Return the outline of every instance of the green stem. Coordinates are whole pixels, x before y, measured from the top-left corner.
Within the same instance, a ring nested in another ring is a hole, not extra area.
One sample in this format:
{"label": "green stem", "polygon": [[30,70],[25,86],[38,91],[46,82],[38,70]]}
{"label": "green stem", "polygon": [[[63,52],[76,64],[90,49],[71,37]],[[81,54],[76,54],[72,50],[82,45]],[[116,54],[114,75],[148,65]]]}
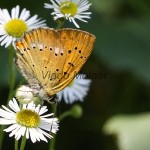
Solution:
{"label": "green stem", "polygon": [[61,29],[65,22],[65,18],[64,20],[58,20],[58,24],[56,28],[57,29]]}
{"label": "green stem", "polygon": [[3,131],[5,127],[6,126],[1,126],[0,129],[0,150],[2,150],[3,141],[4,137],[4,131]]}
{"label": "green stem", "polygon": [[50,142],[49,149],[50,150],[55,150],[56,137],[56,133],[54,136],[53,134],[53,137]]}
{"label": "green stem", "polygon": [[21,143],[20,150],[24,150],[26,143],[26,137],[24,136],[23,135]]}
{"label": "green stem", "polygon": [[13,92],[15,83],[16,75],[15,66],[13,62],[14,54],[14,49],[11,45],[9,48],[9,61],[8,59],[9,63],[8,61],[9,76],[9,89],[8,102],[11,98],[12,100],[13,94]]}
{"label": "green stem", "polygon": [[71,112],[69,111],[64,112],[61,116],[60,114],[59,121],[61,121],[65,118],[69,116],[71,116]]}
{"label": "green stem", "polygon": [[[49,144],[49,150],[54,150],[55,148],[56,138],[56,134],[54,134],[52,139],[51,140]],[[58,102],[57,98],[56,96],[56,98],[55,101],[56,99],[55,104],[52,105],[52,112],[54,113],[53,117],[56,117],[57,107],[57,100]]]}
{"label": "green stem", "polygon": [[[56,134],[53,135],[53,140],[52,138],[49,146],[49,150],[55,150],[56,136]],[[59,120],[59,122],[63,120],[65,118],[71,115],[71,112],[69,111],[64,112],[61,116],[60,116],[58,120]]]}
{"label": "green stem", "polygon": [[18,150],[18,140],[15,140],[15,150]]}
{"label": "green stem", "polygon": [[[9,49],[9,55],[8,64],[9,78],[8,76],[9,80],[8,78],[9,82],[9,93],[7,101],[7,106],[9,101],[13,96],[13,92],[15,81],[16,75],[16,71],[15,73],[14,67],[15,67],[13,63],[14,54],[14,50],[13,46],[10,46]],[[6,126],[1,126],[0,129],[0,150],[2,150],[2,146],[4,137],[4,131],[2,130],[4,130]]]}

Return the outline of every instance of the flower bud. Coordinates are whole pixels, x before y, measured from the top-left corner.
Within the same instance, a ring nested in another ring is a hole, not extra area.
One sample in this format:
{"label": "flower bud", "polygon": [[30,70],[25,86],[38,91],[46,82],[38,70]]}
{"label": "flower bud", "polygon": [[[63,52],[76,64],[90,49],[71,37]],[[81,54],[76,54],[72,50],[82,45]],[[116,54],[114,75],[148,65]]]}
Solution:
{"label": "flower bud", "polygon": [[76,104],[76,105],[73,106],[70,111],[71,112],[71,116],[75,118],[80,118],[81,117],[83,113],[82,108],[81,106]]}
{"label": "flower bud", "polygon": [[34,100],[34,97],[33,90],[29,87],[25,85],[20,86],[17,90],[16,95],[16,97],[20,103],[25,104],[27,104]]}

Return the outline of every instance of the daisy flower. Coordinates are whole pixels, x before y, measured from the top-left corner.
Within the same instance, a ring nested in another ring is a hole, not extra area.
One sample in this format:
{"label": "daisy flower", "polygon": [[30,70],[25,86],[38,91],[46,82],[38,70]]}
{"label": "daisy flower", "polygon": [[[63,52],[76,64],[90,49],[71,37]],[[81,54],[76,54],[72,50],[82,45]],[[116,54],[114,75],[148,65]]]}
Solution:
{"label": "daisy flower", "polygon": [[12,8],[11,13],[10,15],[7,9],[0,9],[0,38],[1,46],[5,45],[5,47],[7,47],[17,39],[15,38],[19,38],[22,37],[23,33],[27,31],[35,28],[42,27],[46,26],[45,21],[45,20],[38,19],[38,15],[35,15],[30,18],[30,11],[26,10],[26,8],[24,8],[20,13],[20,6],[17,5],[16,7]]}
{"label": "daisy flower", "polygon": [[90,87],[91,81],[90,79],[85,79],[86,76],[82,74],[78,74],[80,75],[77,75],[74,79],[70,84],[70,85],[66,87],[66,88],[61,91],[57,93],[59,100],[65,99],[64,100],[67,104],[71,104],[76,101],[83,101],[84,98],[88,93]]}
{"label": "daisy flower", "polygon": [[[23,104],[23,106],[21,110],[15,98],[12,99],[14,100],[10,100],[9,105],[10,109],[2,105],[2,108],[0,108],[0,124],[3,125],[11,125],[7,128],[3,130],[7,132],[11,132],[9,135],[10,137],[15,136],[15,139],[18,140],[22,137],[20,136],[24,136],[28,139],[30,138],[33,143],[34,143],[41,140],[47,142],[48,142],[46,138],[52,138],[52,135],[50,135],[50,131],[52,133],[56,133],[58,129],[57,118],[53,118],[53,114],[42,115],[48,111],[48,110],[46,106],[41,106],[39,105],[37,106],[32,102],[28,104]],[[51,115],[51,119],[50,117]]]}
{"label": "daisy flower", "polygon": [[60,18],[66,18],[64,19],[71,21],[69,22],[73,22],[76,27],[79,28],[79,26],[75,20],[76,19],[81,20],[79,21],[88,22],[84,19],[89,19],[90,17],[91,12],[87,12],[87,11],[89,8],[91,4],[91,3],[88,2],[88,0],[50,0],[52,4],[44,3],[44,7],[49,9],[53,9],[53,12],[50,14],[54,16],[54,20],[56,20]]}

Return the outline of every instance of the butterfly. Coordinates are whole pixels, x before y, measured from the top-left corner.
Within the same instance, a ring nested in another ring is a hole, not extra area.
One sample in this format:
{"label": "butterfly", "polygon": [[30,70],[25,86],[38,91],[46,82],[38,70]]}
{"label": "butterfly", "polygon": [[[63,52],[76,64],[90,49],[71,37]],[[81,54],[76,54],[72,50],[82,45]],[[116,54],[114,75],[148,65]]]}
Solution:
{"label": "butterfly", "polygon": [[71,82],[87,60],[91,53],[94,45],[95,40],[95,36],[87,32],[79,30],[67,28],[63,29],[56,30],[51,28],[38,28],[25,33],[23,37],[19,39],[15,42],[16,52],[16,57],[15,61],[19,69],[29,84],[30,88],[33,90],[34,94],[38,96],[42,99],[49,101],[54,95],[65,88]]}

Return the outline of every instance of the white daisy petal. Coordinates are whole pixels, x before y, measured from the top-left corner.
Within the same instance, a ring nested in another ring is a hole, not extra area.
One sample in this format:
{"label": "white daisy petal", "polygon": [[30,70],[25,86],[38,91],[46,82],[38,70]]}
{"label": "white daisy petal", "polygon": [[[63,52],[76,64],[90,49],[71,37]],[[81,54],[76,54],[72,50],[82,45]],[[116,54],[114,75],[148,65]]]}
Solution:
{"label": "white daisy petal", "polygon": [[83,22],[87,22],[87,21],[83,19],[90,19],[90,16],[88,16],[92,13],[91,12],[87,12],[89,9],[91,5],[88,0],[69,0],[71,1],[65,0],[50,0],[52,4],[44,3],[44,8],[51,9],[53,9],[53,12],[50,14],[53,16],[54,20],[56,20],[60,18],[66,18],[64,19],[71,21],[69,22],[73,22],[73,23],[77,28],[81,27],[77,24],[76,19],[77,19]]}
{"label": "white daisy petal", "polygon": [[36,141],[35,135],[34,134],[32,128],[29,128],[29,132],[30,136],[32,142],[35,143]]}
{"label": "white daisy petal", "polygon": [[38,129],[38,135],[40,138],[42,140],[46,142],[47,142],[47,140],[44,136],[41,131],[42,130],[38,128],[37,131]]}
{"label": "white daisy petal", "polygon": [[80,27],[76,22],[74,18],[72,17],[71,19],[74,24],[77,28],[81,28]]}
{"label": "white daisy petal", "polygon": [[3,125],[7,125],[14,124],[16,122],[13,120],[1,119],[0,117],[0,124]]}
{"label": "white daisy petal", "polygon": [[5,45],[5,43],[6,45],[8,40],[9,40],[8,36],[1,42],[1,46]]}
{"label": "white daisy petal", "polygon": [[57,4],[61,5],[59,4],[61,4],[60,0],[56,0]]}
{"label": "white daisy petal", "polygon": [[4,35],[0,37],[0,41],[3,41],[7,36],[8,35]]}
{"label": "white daisy petal", "polygon": [[15,14],[15,18],[18,18],[19,16],[19,12],[20,8],[17,4]]}
{"label": "white daisy petal", "polygon": [[31,139],[33,142],[34,144],[36,141],[40,141],[38,134],[38,132],[37,128],[30,128],[29,130]]}
{"label": "white daisy petal", "polygon": [[[52,133],[56,133],[58,130],[58,120],[57,118],[53,118],[53,114],[46,114],[42,116],[40,115],[48,111],[47,106],[43,106],[39,105],[37,106],[32,102],[28,104],[23,104],[23,105],[22,109],[18,108],[18,104],[15,98],[12,99],[14,100],[10,100],[9,105],[10,109],[4,106],[3,105],[1,109],[0,107],[0,125],[11,125],[7,128],[3,130],[6,132],[10,132],[9,136],[11,137],[14,136],[16,140],[19,140],[21,137],[26,136],[27,139],[32,139],[30,140],[34,143],[38,141],[43,141],[48,142],[47,138],[49,139],[53,137],[49,134]],[[32,121],[28,121],[31,119]],[[34,120],[36,121],[33,122],[33,119]],[[23,117],[21,116],[22,114],[23,116]],[[32,118],[36,117],[35,118],[35,119]]]}
{"label": "white daisy petal", "polygon": [[44,106],[40,109],[39,114],[40,115],[41,115],[48,111],[47,106]]}
{"label": "white daisy petal", "polygon": [[15,139],[18,140],[21,138],[22,135],[23,137],[26,131],[26,127],[22,126],[21,126],[17,132],[15,134]]}
{"label": "white daisy petal", "polygon": [[39,114],[40,109],[40,105],[39,105],[35,108],[35,112]]}
{"label": "white daisy petal", "polygon": [[67,87],[65,91],[64,89],[63,95],[64,99],[66,102],[67,103],[71,102],[70,101],[70,97],[68,95],[69,91],[68,93],[68,89]]}
{"label": "white daisy petal", "polygon": [[51,0],[52,3],[54,7],[58,8],[59,6],[57,4],[54,0]]}
{"label": "white daisy petal", "polygon": [[7,9],[3,9],[2,14],[2,18],[7,21],[9,21],[11,18],[9,14]]}
{"label": "white daisy petal", "polygon": [[24,8],[21,13],[19,18],[25,21],[30,17],[30,12],[28,11]]}
{"label": "white daisy petal", "polygon": [[12,8],[11,13],[11,19],[14,19],[15,17],[15,9],[17,8]]}
{"label": "white daisy petal", "polygon": [[13,98],[13,100],[9,102],[9,105],[11,109],[15,111],[15,112],[20,111],[19,105],[18,104],[15,98]]}
{"label": "white daisy petal", "polygon": [[14,124],[10,126],[3,131],[10,132],[16,129],[17,127],[18,129],[18,124]]}
{"label": "white daisy petal", "polygon": [[[0,45],[3,46],[7,47],[12,44],[14,47],[14,42],[18,37],[22,37],[22,33],[23,33],[34,28],[42,27],[46,27],[45,20],[38,19],[38,16],[36,15],[32,16],[34,17],[29,18],[30,16],[30,11],[26,10],[25,8],[21,11],[20,12],[20,7],[18,4],[16,7],[12,8],[10,15],[7,9],[0,9]],[[6,27],[7,25],[7,29]],[[20,23],[17,23],[18,22]],[[12,30],[13,29],[15,30]]]}
{"label": "white daisy petal", "polygon": [[[0,109],[0,111],[3,111],[3,113],[4,113],[4,111],[8,113],[12,113],[12,114],[15,113],[3,105],[2,105],[3,109]],[[1,114],[1,115],[4,115],[4,114]],[[4,109],[4,110],[3,110]]]}
{"label": "white daisy petal", "polygon": [[27,109],[32,109],[34,106],[33,100],[32,102],[27,105]]}
{"label": "white daisy petal", "polygon": [[43,118],[45,118],[53,115],[53,113],[52,113],[50,114],[49,114],[41,116]]}
{"label": "white daisy petal", "polygon": [[91,81],[90,79],[85,79],[86,76],[84,74],[81,74],[77,75],[70,85],[63,90],[58,93],[57,94],[57,95],[59,99],[59,101],[63,99],[67,104],[71,104],[76,101],[83,101],[83,100],[88,93],[90,87]]}
{"label": "white daisy petal", "polygon": [[[17,133],[21,134],[20,130],[19,130],[21,127],[21,125],[19,125],[13,130],[12,131],[9,135],[11,137],[15,135]],[[6,132],[7,132],[7,131],[6,130]]]}
{"label": "white daisy petal", "polygon": [[54,6],[50,4],[46,3],[44,3],[44,8],[49,8],[50,9],[54,8]]}
{"label": "white daisy petal", "polygon": [[26,132],[26,138],[29,139],[29,129],[27,127]]}
{"label": "white daisy petal", "polygon": [[[46,120],[41,120],[41,122],[39,126],[40,128],[45,130],[46,131],[50,131],[52,126],[52,122],[51,125],[49,122],[48,124]],[[53,119],[52,118],[52,120],[53,120]]]}
{"label": "white daisy petal", "polygon": [[42,130],[40,130],[42,134],[49,138],[52,138],[52,136],[48,133]]}
{"label": "white daisy petal", "polygon": [[36,15],[34,15],[34,16],[27,20],[26,22],[29,26],[30,25],[34,22],[35,22],[38,16]]}
{"label": "white daisy petal", "polygon": [[13,40],[11,36],[9,38],[8,36],[7,42],[5,46],[6,47],[7,47],[11,44]]}

